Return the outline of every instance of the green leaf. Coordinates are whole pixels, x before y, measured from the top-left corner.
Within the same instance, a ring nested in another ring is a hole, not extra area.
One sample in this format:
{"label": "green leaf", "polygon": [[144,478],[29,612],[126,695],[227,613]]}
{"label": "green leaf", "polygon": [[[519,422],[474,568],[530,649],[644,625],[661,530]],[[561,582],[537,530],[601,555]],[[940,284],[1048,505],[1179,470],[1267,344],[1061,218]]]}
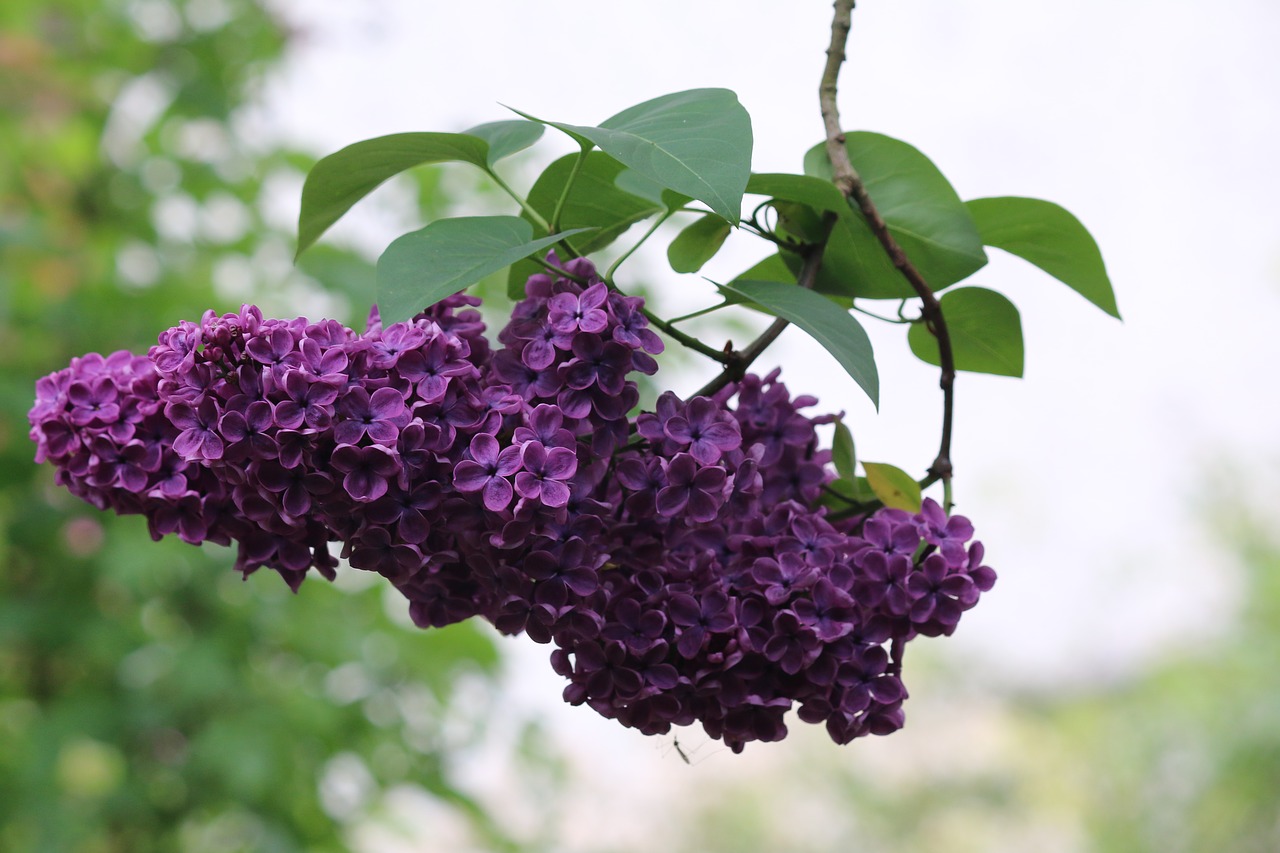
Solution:
{"label": "green leaf", "polygon": [[319,160],[308,174],[303,187],[298,229],[298,246],[295,258],[315,242],[323,233],[355,204],[388,179],[415,166],[431,163],[458,161],[470,163],[482,169],[488,169],[488,143],[479,137],[464,134],[423,132],[395,134],[355,143]]}
{"label": "green leaf", "polygon": [[796,283],[796,274],[787,264],[781,254],[775,254],[767,257],[736,277],[732,283],[736,284],[743,281],[773,281],[791,285]]}
{"label": "green leaf", "polygon": [[854,504],[866,504],[877,499],[875,494],[871,489],[865,477],[842,477],[824,485],[824,492],[820,495],[818,503],[834,511],[847,510]]}
{"label": "green leaf", "polygon": [[576,231],[565,232],[534,240],[532,225],[519,217],[509,216],[445,218],[395,240],[380,257],[377,266],[378,303],[385,324],[407,319],[424,308],[510,265],[551,245]]}
{"label": "green leaf", "polygon": [[816,210],[826,210],[835,212],[843,218],[861,217],[859,212],[851,208],[845,198],[829,178],[781,173],[753,173],[748,181],[746,193],[806,204]]}
{"label": "green leaf", "polygon": [[1111,282],[1107,274],[1099,247],[1089,232],[1077,218],[1059,205],[1040,199],[1013,197],[973,199],[965,204],[976,223],[984,243],[1021,257],[1070,287],[1110,315],[1120,319]]}
{"label": "green leaf", "polygon": [[[948,329],[956,370],[1021,377],[1024,369],[1024,346],[1018,309],[1005,297],[994,291],[977,287],[964,287],[945,293],[939,300]],[[908,338],[910,348],[921,360],[934,365],[940,365],[939,349],[935,338],[921,322],[909,327]]]}
{"label": "green leaf", "polygon": [[731,230],[730,224],[718,215],[711,214],[700,218],[684,228],[671,243],[668,249],[668,259],[673,270],[679,273],[695,273],[717,253],[727,238]]}
{"label": "green leaf", "polygon": [[491,171],[498,161],[528,148],[538,141],[544,132],[544,124],[525,120],[507,120],[487,123],[468,129],[465,134],[483,139],[489,146],[486,158],[487,167]]}
{"label": "green leaf", "polygon": [[626,165],[664,187],[703,202],[734,225],[739,221],[741,201],[750,172],[752,133],[750,118],[732,91],[725,89],[697,89],[663,96],[629,108],[594,127],[547,122],[578,140],[587,140]]}
{"label": "green leaf", "polygon": [[[570,241],[576,251],[588,255],[606,246],[637,222],[663,211],[663,206],[620,189],[614,181],[624,167],[616,160],[603,152],[593,151],[588,153],[561,211],[560,224],[565,229],[590,228],[597,229],[578,240]],[[554,161],[536,180],[527,197],[528,204],[546,219],[550,220],[579,154],[571,154]]]}
{"label": "green leaf", "polygon": [[773,281],[736,280],[728,284],[716,285],[724,292],[735,295],[758,305],[769,314],[786,319],[807,332],[829,352],[868,395],[878,409],[878,376],[871,343],[865,331],[854,317],[825,297],[804,288]]}
{"label": "green leaf", "polygon": [[[568,241],[576,252],[583,255],[590,254],[610,244],[634,224],[664,210],[663,203],[624,190],[617,184],[617,177],[630,171],[604,152],[592,151],[587,154],[561,213],[561,226],[566,229],[589,228],[581,239]],[[579,154],[562,157],[548,166],[531,187],[527,197],[528,204],[546,219],[550,219]],[[531,274],[542,272],[542,268],[532,261],[515,263],[508,274],[507,291],[509,297],[516,300],[525,298],[525,282]]]}
{"label": "green leaf", "polygon": [[841,478],[851,480],[855,477],[856,459],[855,447],[852,434],[848,427],[842,420],[838,420],[836,424],[832,448],[832,460],[837,472]]}
{"label": "green leaf", "polygon": [[[756,281],[772,281],[791,286],[796,285],[798,266],[796,272],[790,268],[780,253],[769,256],[738,275],[730,282],[733,286],[743,282]],[[721,287],[721,293],[725,301],[719,307],[749,303],[750,299],[738,293],[730,292]]]}
{"label": "green leaf", "polygon": [[630,168],[624,168],[615,179],[616,186],[624,191],[649,200],[669,210],[679,209],[691,201],[691,197],[665,188],[657,182]]}
{"label": "green leaf", "polygon": [[515,302],[524,299],[526,295],[526,285],[528,280],[532,275],[544,272],[544,268],[536,262],[530,259],[522,259],[512,265],[508,273],[506,285],[507,297]]}
{"label": "green leaf", "polygon": [[[978,230],[967,209],[945,177],[924,154],[901,140],[870,132],[846,133],[846,146],[851,160],[894,238],[933,290],[938,291],[967,277],[988,262]],[[837,229],[824,257],[824,271],[842,280],[845,294],[867,298],[907,298],[915,295],[885,253],[857,210],[858,225],[846,233]],[[823,143],[811,149],[805,156],[805,173],[828,180],[832,173]],[[837,284],[826,281],[818,286],[823,291]]]}
{"label": "green leaf", "polygon": [[[784,232],[806,242],[813,241],[813,223],[819,219],[821,210],[836,212],[839,218],[829,237],[823,260],[813,288],[816,292],[848,298],[912,298],[916,294],[892,263],[860,212],[852,207],[829,179],[781,173],[752,174],[747,193],[769,196],[778,215],[778,227]],[[794,280],[802,265],[802,259],[795,252],[783,252],[782,256]],[[809,216],[801,216],[795,205],[802,205],[810,211]]]}
{"label": "green leaf", "polygon": [[913,513],[918,513],[922,505],[922,495],[920,486],[908,473],[894,466],[883,463],[864,462],[863,466],[866,472],[868,484],[878,499],[887,507],[900,509]]}

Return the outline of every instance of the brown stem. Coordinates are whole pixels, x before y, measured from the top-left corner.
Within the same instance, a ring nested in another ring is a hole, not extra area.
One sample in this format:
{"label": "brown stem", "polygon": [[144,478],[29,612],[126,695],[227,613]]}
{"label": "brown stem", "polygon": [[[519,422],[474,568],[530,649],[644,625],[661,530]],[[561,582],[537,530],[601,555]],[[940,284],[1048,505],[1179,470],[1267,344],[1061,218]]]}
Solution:
{"label": "brown stem", "polygon": [[951,342],[944,316],[936,296],[889,231],[887,224],[872,201],[860,177],[849,159],[837,105],[837,84],[840,67],[846,58],[845,51],[855,0],[835,0],[831,42],[827,52],[827,61],[819,89],[819,97],[826,134],[827,153],[832,166],[834,183],[851,203],[857,206],[894,265],[903,275],[922,302],[922,319],[938,342],[941,368],[939,385],[943,393],[943,415],[942,432],[938,454],[928,470],[931,476],[949,484],[953,469],[950,454],[952,430],[955,369]]}

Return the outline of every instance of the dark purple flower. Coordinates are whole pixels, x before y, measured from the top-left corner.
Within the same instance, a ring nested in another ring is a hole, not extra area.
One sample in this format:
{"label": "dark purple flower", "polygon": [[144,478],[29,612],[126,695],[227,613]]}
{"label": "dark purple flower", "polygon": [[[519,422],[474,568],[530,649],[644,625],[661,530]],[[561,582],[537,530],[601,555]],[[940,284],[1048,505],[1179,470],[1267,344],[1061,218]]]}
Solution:
{"label": "dark purple flower", "polygon": [[298,367],[302,362],[300,354],[296,352],[297,341],[292,331],[285,325],[276,325],[251,338],[246,345],[246,351],[255,361],[274,368]]}
{"label": "dark purple flower", "polygon": [[907,615],[920,632],[928,636],[935,636],[940,633],[950,635],[955,629],[963,611],[977,601],[979,593],[969,576],[964,574],[952,574],[945,558],[941,553],[932,553],[922,563],[908,578],[906,590],[911,600],[911,605]]}
{"label": "dark purple flower", "polygon": [[856,715],[865,711],[875,703],[890,704],[905,698],[905,689],[898,678],[887,673],[890,658],[882,647],[874,646],[854,655],[840,666],[835,679],[842,689],[839,707],[846,715]]}
{"label": "dark purple flower", "polygon": [[71,423],[77,426],[85,426],[95,421],[106,423],[114,421],[119,416],[118,392],[115,384],[109,376],[100,376],[88,382],[80,381],[72,383],[67,390],[68,399],[71,405],[70,414]]}
{"label": "dark purple flower", "polygon": [[858,553],[856,558],[858,571],[852,592],[861,605],[871,608],[880,607],[883,601],[891,615],[904,616],[911,603],[905,597],[905,583],[913,567],[909,556],[888,553],[875,549],[867,549]]}
{"label": "dark purple flower", "polygon": [[681,593],[673,595],[668,604],[671,620],[678,629],[677,650],[681,656],[690,659],[695,658],[702,649],[709,635],[732,631],[737,624],[729,598],[720,589],[710,589],[698,597]]}
{"label": "dark purple flower", "polygon": [[563,413],[556,407],[545,403],[535,407],[527,418],[528,425],[515,428],[513,436],[514,441],[521,444],[536,440],[548,448],[558,447],[575,448],[576,440],[571,432],[563,427],[564,420]]}
{"label": "dark purple flower", "polygon": [[828,642],[848,634],[854,629],[854,623],[858,616],[853,600],[848,594],[832,585],[826,578],[821,578],[813,585],[808,597],[799,598],[792,605],[794,611],[803,623],[812,627],[820,640]]}
{"label": "dark purple flower", "polygon": [[715,465],[725,452],[737,449],[741,444],[741,436],[736,424],[723,419],[723,412],[711,399],[698,397],[690,401],[685,416],[678,415],[669,419],[664,426],[665,435],[682,448],[687,447],[691,456],[703,465]]}
{"label": "dark purple flower", "polygon": [[782,552],[775,558],[757,558],[751,568],[751,575],[759,585],[769,603],[776,606],[787,602],[794,592],[808,589],[816,582],[818,575],[815,569],[807,564],[801,556],[794,552]]}
{"label": "dark purple flower", "polygon": [[287,399],[275,404],[274,417],[277,424],[283,429],[298,429],[305,423],[310,429],[319,430],[327,428],[332,421],[333,412],[332,405],[342,389],[338,378],[314,377],[301,370],[289,370],[283,376],[283,388]]}
{"label": "dark purple flower", "polygon": [[128,491],[140,493],[146,490],[152,474],[159,471],[162,453],[158,447],[145,445],[141,442],[131,442],[121,449],[118,457],[117,474],[119,486]]}
{"label": "dark purple flower", "polygon": [[982,564],[986,552],[981,542],[975,542],[969,547],[967,564],[963,572],[968,575],[980,592],[987,592],[993,587],[996,580],[996,574],[993,569]]}
{"label": "dark purple flower", "polygon": [[566,482],[572,478],[577,469],[577,460],[573,451],[565,448],[553,448],[548,450],[539,442],[533,441],[524,445],[522,458],[524,470],[516,474],[515,488],[521,497],[530,500],[539,500],[545,505],[551,507],[563,507],[569,502],[570,490]]}
{"label": "dark purple flower", "polygon": [[273,460],[267,460],[258,464],[254,471],[258,483],[267,491],[277,495],[282,510],[290,516],[300,519],[312,510],[313,497],[327,495],[333,490],[333,481],[330,475],[300,466],[288,468]]}
{"label": "dark purple flower", "polygon": [[454,471],[454,486],[463,493],[482,492],[485,508],[496,512],[507,508],[513,496],[512,484],[506,478],[517,472],[521,466],[521,448],[517,446],[501,448],[496,438],[489,434],[481,433],[474,436],[470,444],[471,459],[459,462]]}
{"label": "dark purple flower", "polygon": [[202,332],[199,326],[188,321],[183,321],[174,327],[160,334],[158,345],[151,348],[150,355],[158,370],[166,373],[175,373],[194,364],[197,351],[202,339]]}
{"label": "dark purple flower", "polygon": [[433,512],[441,504],[442,492],[440,484],[432,481],[415,484],[412,491],[394,487],[374,504],[369,507],[368,516],[371,521],[385,525],[396,524],[396,539],[417,545],[424,542],[430,534]]}
{"label": "dark purple flower", "polygon": [[605,343],[598,335],[582,334],[575,337],[571,348],[575,358],[567,363],[561,369],[564,373],[566,385],[573,390],[583,390],[595,385],[607,395],[619,395],[625,386],[625,377],[631,366],[631,351],[623,345],[612,341]]}
{"label": "dark purple flower", "polygon": [[[228,404],[229,410],[223,413],[218,425],[220,434],[228,445],[225,456],[229,460],[242,460],[247,458],[264,459],[277,457],[279,447],[275,438],[271,433],[275,423],[272,407],[269,403],[259,400],[245,403],[248,398],[235,398]],[[243,404],[243,409],[229,407]]]}
{"label": "dark purple flower", "polygon": [[[326,331],[327,326],[312,326],[307,329],[307,336],[299,342],[302,369],[315,376],[326,377],[336,377],[348,368],[348,355],[342,345],[344,341],[340,333]],[[342,330],[346,329],[334,321],[329,321]]]}
{"label": "dark purple flower", "polygon": [[862,536],[870,546],[885,553],[911,557],[919,545],[921,537],[912,517],[901,510],[882,510],[866,521],[863,527]]}
{"label": "dark purple flower", "polygon": [[400,356],[397,368],[401,376],[413,383],[422,399],[427,402],[437,402],[443,399],[453,378],[468,375],[474,372],[475,367],[459,355],[457,345],[451,345],[450,336],[437,333],[418,348],[404,353]]}
{"label": "dark purple flower", "polygon": [[380,445],[360,447],[349,444],[341,444],[333,452],[330,463],[335,470],[344,473],[343,486],[349,496],[358,502],[370,502],[385,494],[393,477],[399,472],[399,462],[392,451]]}
{"label": "dark purple flower", "polygon": [[635,456],[627,456],[616,464],[616,477],[619,485],[633,493],[626,499],[626,509],[634,517],[643,519],[654,514],[656,497],[659,490],[666,486],[666,476],[660,458],[643,459]]}
{"label": "dark purple flower", "polygon": [[530,332],[521,352],[521,361],[531,369],[538,371],[544,370],[552,365],[556,358],[557,352],[569,350],[576,334],[561,332],[546,322],[532,324]]}
{"label": "dark purple flower", "polygon": [[784,610],[774,617],[771,636],[764,648],[764,655],[771,661],[778,662],[784,672],[793,675],[797,673],[816,656],[820,649],[819,640],[813,629],[804,623],[794,612]]}
{"label": "dark purple flower", "polygon": [[656,508],[660,514],[670,517],[687,511],[688,517],[696,522],[709,522],[715,519],[723,500],[726,477],[725,469],[720,467],[699,467],[691,455],[682,452],[675,456],[666,468],[667,485],[656,494]]}
{"label": "dark purple flower", "polygon": [[627,700],[639,695],[645,683],[639,673],[627,666],[630,661],[625,645],[607,642],[603,645],[589,641],[577,644],[574,649],[575,661],[574,681],[584,689],[584,698],[605,699],[616,695],[620,700]]}
{"label": "dark purple flower", "polygon": [[656,403],[656,409],[654,413],[643,413],[638,416],[636,423],[638,433],[656,445],[666,440],[665,428],[670,419],[682,413],[684,406],[673,392],[668,391],[660,395]]}
{"label": "dark purple flower", "polygon": [[406,425],[410,419],[401,394],[392,388],[379,388],[371,395],[361,386],[349,388],[338,404],[338,412],[343,418],[335,425],[333,433],[334,441],[339,444],[357,444],[366,434],[373,443],[390,446],[395,444],[400,428]]}
{"label": "dark purple flower", "polygon": [[558,557],[545,550],[534,550],[520,563],[520,569],[526,577],[534,582],[534,601],[558,608],[564,606],[569,600],[570,592],[579,596],[587,595],[595,591],[598,584],[596,574],[590,567],[563,556]]}
{"label": "dark purple flower", "polygon": [[633,654],[643,655],[659,641],[667,624],[667,618],[661,611],[652,608],[644,609],[636,599],[627,598],[619,601],[609,620],[603,627],[600,634],[603,638],[624,643]]}
{"label": "dark purple flower", "polygon": [[612,335],[615,340],[632,348],[654,354],[663,353],[664,345],[658,335],[648,328],[648,319],[644,316],[642,308],[643,300],[638,297],[627,297],[615,293],[610,295],[610,304],[618,323],[613,330]]}
{"label": "dark purple flower", "polygon": [[371,363],[374,368],[388,370],[395,367],[402,353],[416,349],[426,341],[427,334],[421,327],[402,322],[384,328],[379,336],[370,339],[374,356]]}
{"label": "dark purple flower", "polygon": [[922,538],[931,544],[937,546],[948,561],[954,564],[961,564],[965,556],[965,544],[974,534],[973,526],[965,516],[954,515],[949,518],[940,505],[930,498],[926,498],[916,519],[917,527]]}
{"label": "dark purple flower", "polygon": [[169,420],[181,431],[174,441],[173,450],[187,460],[217,460],[223,456],[224,444],[216,429],[219,418],[219,413],[214,399],[205,397],[196,408],[186,403],[169,404],[165,411]]}
{"label": "dark purple flower", "polygon": [[369,527],[360,534],[354,543],[349,560],[353,567],[373,571],[393,579],[405,576],[419,567],[423,561],[423,554],[416,545],[394,539],[384,527]]}

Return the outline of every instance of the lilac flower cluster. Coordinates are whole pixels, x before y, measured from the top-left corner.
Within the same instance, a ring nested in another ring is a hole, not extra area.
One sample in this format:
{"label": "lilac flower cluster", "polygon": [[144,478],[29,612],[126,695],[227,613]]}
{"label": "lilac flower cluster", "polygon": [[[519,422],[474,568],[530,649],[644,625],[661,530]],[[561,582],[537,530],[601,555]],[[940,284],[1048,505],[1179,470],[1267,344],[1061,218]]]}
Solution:
{"label": "lilac flower cluster", "polygon": [[444,626],[479,614],[505,632],[553,644],[552,666],[568,680],[564,698],[650,734],[697,722],[732,748],[785,737],[784,714],[794,706],[803,721],[825,724],[835,742],[902,726],[901,648],[915,635],[947,635],[995,580],[969,522],[928,501],[917,515],[885,508],[867,516],[835,520],[816,504],[830,473],[814,427],[831,419],[801,414],[817,400],[791,396],[776,376],[749,376],[711,398],[661,395],[653,412],[632,415],[640,397],[631,372],[653,374],[663,344],[648,327],[640,300],[609,291],[588,260],[564,263],[568,276],[535,275],[492,351],[471,296],[452,296],[405,323],[383,327],[375,314],[362,334],[333,321],[267,320],[253,307],[168,329],[148,355],[87,356],[39,382],[31,420],[38,460],[55,464],[59,482],[99,507],[146,515],[155,537],[174,531],[188,542],[238,543],[238,569],[274,568],[296,589],[311,568],[332,579],[336,563],[329,542],[356,568],[382,573],[408,600],[411,616],[420,627]]}
{"label": "lilac flower cluster", "polygon": [[36,461],[54,464],[56,482],[92,505],[121,514],[145,514],[154,540],[173,533],[192,545],[207,541],[225,545],[247,532],[250,526],[233,513],[228,487],[209,468],[188,462],[172,448],[181,431],[167,417],[158,394],[158,373],[150,359],[121,350],[105,358],[96,353],[73,359],[70,366],[37,381],[35,403],[29,414],[33,439],[37,442]]}

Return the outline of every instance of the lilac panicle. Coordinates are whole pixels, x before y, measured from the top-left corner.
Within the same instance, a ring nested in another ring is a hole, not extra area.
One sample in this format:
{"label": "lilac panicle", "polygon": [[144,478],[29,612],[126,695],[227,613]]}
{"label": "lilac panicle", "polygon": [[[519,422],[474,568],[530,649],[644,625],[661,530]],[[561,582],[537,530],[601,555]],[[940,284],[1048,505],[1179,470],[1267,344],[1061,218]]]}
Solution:
{"label": "lilac panicle", "polygon": [[54,465],[56,481],[99,508],[145,516],[152,535],[237,545],[237,568],[246,574],[267,566],[296,589],[311,570],[334,577],[333,544],[355,569],[380,573],[406,598],[415,625],[437,628],[474,616],[552,647],[551,666],[568,681],[563,697],[649,735],[696,723],[734,749],[786,736],[788,709],[840,742],[889,733],[904,725],[901,645],[918,636],[949,635],[996,579],[969,522],[928,500],[917,514],[889,508],[845,519],[818,505],[832,474],[814,428],[833,419],[804,413],[817,400],[791,394],[777,375],[747,376],[712,397],[659,396],[653,411],[630,415],[640,399],[633,373],[653,373],[663,343],[648,327],[641,300],[612,292],[585,258],[560,263],[573,277],[534,275],[494,346],[486,339],[474,296],[452,295],[407,321],[384,327],[375,308],[363,333],[330,321],[267,319],[253,306],[167,329],[147,354],[89,354],[39,381],[29,418],[38,461]]}

